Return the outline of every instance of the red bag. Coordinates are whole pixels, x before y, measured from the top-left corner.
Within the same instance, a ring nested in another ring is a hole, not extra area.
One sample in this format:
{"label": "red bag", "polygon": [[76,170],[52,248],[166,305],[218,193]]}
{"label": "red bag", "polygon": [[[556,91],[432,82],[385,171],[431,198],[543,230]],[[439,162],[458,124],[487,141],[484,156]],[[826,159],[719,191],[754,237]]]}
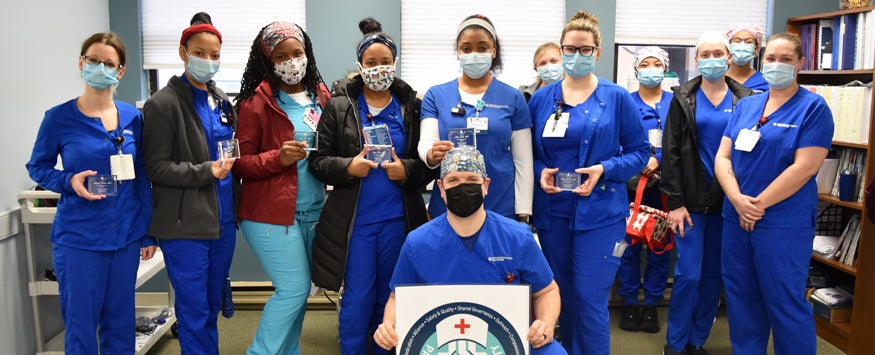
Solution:
{"label": "red bag", "polygon": [[673,235],[668,217],[667,211],[662,210],[641,204],[643,193],[648,180],[647,175],[642,175],[637,187],[635,198],[635,202],[630,203],[630,215],[627,219],[626,233],[632,240],[632,244],[641,243],[647,245],[648,249],[652,251],[656,254],[661,254],[672,249],[674,245]]}

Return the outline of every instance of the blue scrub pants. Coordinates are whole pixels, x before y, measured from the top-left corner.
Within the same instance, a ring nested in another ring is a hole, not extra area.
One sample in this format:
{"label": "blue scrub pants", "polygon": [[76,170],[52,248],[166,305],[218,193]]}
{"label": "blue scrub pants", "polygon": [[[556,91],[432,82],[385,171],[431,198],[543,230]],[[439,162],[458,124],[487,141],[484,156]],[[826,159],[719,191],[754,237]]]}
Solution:
{"label": "blue scrub pants", "polygon": [[619,266],[620,258],[612,255],[614,247],[625,235],[625,220],[598,229],[586,231],[571,231],[570,218],[552,217],[550,230],[539,230],[539,239],[546,258],[554,273],[554,278],[559,287],[562,304],[559,320],[563,346],[569,354],[589,355],[610,353],[610,331],[608,302],[611,287]]}
{"label": "blue scrub pants", "polygon": [[241,221],[241,230],[270,278],[275,289],[274,293],[265,304],[261,319],[252,344],[247,350],[247,354],[300,354],[299,341],[310,289],[310,265],[313,236],[315,236],[315,224],[319,218],[321,210],[297,211],[295,215],[295,225],[288,226],[262,223],[246,220]]}
{"label": "blue scrub pants", "polygon": [[209,354],[214,355],[219,353],[219,347],[217,324],[217,317],[221,308],[222,290],[229,271],[236,241],[236,225],[232,223],[222,224],[220,238],[212,240],[179,239],[171,240],[159,240],[160,246],[164,254],[167,272],[175,292],[175,308],[178,324],[179,342],[182,354]]}
{"label": "blue scrub pants", "polygon": [[687,345],[703,346],[709,335],[718,309],[722,286],[721,263],[721,242],[723,230],[723,220],[719,212],[705,214],[699,213],[689,213],[694,225],[682,238],[675,234],[677,257],[674,280],[671,294],[666,335],[666,344],[674,350],[682,352]]}
{"label": "blue scrub pants", "polygon": [[731,345],[736,354],[766,354],[770,332],[773,333],[774,354],[815,355],[817,348],[814,319],[811,305],[805,299],[806,286],[814,236],[813,228],[795,228],[791,229],[755,227],[753,232],[747,233],[735,222],[726,221],[723,237],[723,275],[726,291],[726,299]]}
{"label": "blue scrub pants", "polygon": [[[618,294],[623,297],[626,305],[638,305],[638,296],[641,285],[641,254],[644,244],[638,243],[631,245],[631,239],[626,238],[629,245],[623,255],[618,272],[619,285]],[[657,306],[658,302],[663,299],[668,279],[671,260],[671,251],[667,251],[661,254],[657,254],[648,249],[644,277],[643,288],[645,293],[644,306]]]}
{"label": "blue scrub pants", "polygon": [[118,250],[112,251],[93,251],[55,244],[52,251],[53,265],[59,286],[60,304],[66,330],[65,337],[64,352],[71,355],[86,354],[135,354],[135,289],[137,270],[139,263],[139,240]]}
{"label": "blue scrub pants", "polygon": [[556,341],[553,341],[545,345],[540,348],[535,349],[530,346],[530,355],[568,355],[567,351],[563,347],[563,346]]}
{"label": "blue scrub pants", "polygon": [[[376,328],[382,322],[385,305],[391,292],[389,285],[403,243],[407,234],[407,225],[405,216],[386,221],[370,224],[355,224],[349,241],[343,291],[339,316],[340,352],[345,355],[358,355],[365,354],[368,342]],[[372,345],[373,355],[390,353],[376,345]]]}

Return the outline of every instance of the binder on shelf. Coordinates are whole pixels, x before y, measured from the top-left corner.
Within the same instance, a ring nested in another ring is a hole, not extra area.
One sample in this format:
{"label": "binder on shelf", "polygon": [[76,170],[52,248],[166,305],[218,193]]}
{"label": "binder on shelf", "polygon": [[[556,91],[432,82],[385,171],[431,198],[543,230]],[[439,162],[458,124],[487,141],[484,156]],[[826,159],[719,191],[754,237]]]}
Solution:
{"label": "binder on shelf", "polygon": [[857,14],[849,14],[847,15],[842,15],[842,32],[841,57],[840,70],[851,70],[855,68],[854,65],[856,42],[857,26]]}
{"label": "binder on shelf", "polygon": [[819,20],[818,28],[819,26],[818,43],[818,62],[819,66],[818,69],[832,69],[833,38],[833,21],[829,19]]}

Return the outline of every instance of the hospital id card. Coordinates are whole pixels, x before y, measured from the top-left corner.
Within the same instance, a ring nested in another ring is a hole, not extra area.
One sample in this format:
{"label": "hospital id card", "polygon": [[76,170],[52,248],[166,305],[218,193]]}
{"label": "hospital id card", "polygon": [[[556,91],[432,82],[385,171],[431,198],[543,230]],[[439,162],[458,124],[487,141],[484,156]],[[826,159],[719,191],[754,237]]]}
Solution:
{"label": "hospital id card", "polygon": [[488,133],[488,117],[467,117],[467,128],[472,129],[479,135],[484,135]]}
{"label": "hospital id card", "polygon": [[131,154],[121,154],[110,156],[111,175],[114,175],[116,179],[120,181],[127,180],[131,180],[135,178],[135,173],[134,169],[133,158]]}
{"label": "hospital id card", "polygon": [[755,131],[746,128],[741,130],[735,142],[735,149],[741,151],[747,152],[751,152],[754,148],[758,142],[761,137],[761,133],[759,131]]}
{"label": "hospital id card", "polygon": [[650,129],[648,132],[648,138],[652,147],[657,148],[662,148],[662,140],[663,134],[662,130],[658,129]]}
{"label": "hospital id card", "polygon": [[555,137],[560,138],[564,137],[569,124],[570,114],[567,112],[562,112],[557,119],[555,112],[551,115],[546,122],[544,128],[543,132],[542,137]]}

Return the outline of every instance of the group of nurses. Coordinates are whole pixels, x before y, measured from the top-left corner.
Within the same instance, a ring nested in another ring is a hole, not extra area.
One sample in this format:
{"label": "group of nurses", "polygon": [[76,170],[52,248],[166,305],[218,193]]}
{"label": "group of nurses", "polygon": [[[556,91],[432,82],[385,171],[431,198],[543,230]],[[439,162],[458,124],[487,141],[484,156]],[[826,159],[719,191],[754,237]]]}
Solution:
{"label": "group of nurses", "polygon": [[[146,235],[152,209],[149,183],[145,172],[142,140],[143,118],[137,109],[130,105],[113,99],[113,90],[126,71],[126,50],[120,38],[112,33],[95,33],[83,42],[77,65],[85,84],[83,94],[48,110],[40,126],[27,168],[30,178],[46,189],[57,192],[61,195],[51,230],[52,262],[57,279],[61,310],[65,326],[64,349],[65,354],[133,354],[135,347],[135,308],[134,293],[139,259],[148,260],[154,255],[156,241]],[[90,188],[89,179],[101,179],[95,181],[112,184],[102,189]],[[63,163],[63,169],[56,169],[59,155]]]}
{"label": "group of nurses", "polygon": [[[610,352],[610,335],[608,301],[611,289],[623,253],[615,251],[625,236],[625,220],[629,212],[625,181],[645,167],[650,149],[641,122],[639,110],[626,90],[610,81],[598,78],[592,72],[601,52],[601,38],[597,18],[580,10],[565,27],[561,37],[562,61],[566,78],[535,92],[529,103],[533,124],[535,154],[534,167],[540,179],[534,202],[534,224],[538,231],[541,245],[559,286],[562,300],[562,310],[559,319],[563,345],[572,354],[605,354]],[[562,175],[564,184],[568,183],[566,177],[571,177],[569,191],[563,191],[553,184]],[[573,179],[580,175],[579,183]]]}
{"label": "group of nurses", "polygon": [[[641,259],[642,243],[632,243],[631,239],[627,238],[629,245],[623,254],[618,273],[619,286],[618,294],[624,298],[624,309],[619,325],[621,329],[632,331],[642,331],[654,334],[660,330],[656,305],[663,297],[667,285],[672,253],[665,251],[656,251],[648,249],[643,283],[644,297],[643,306],[639,307],[638,297],[641,287]],[[661,86],[664,75],[668,72],[670,63],[668,53],[656,46],[648,46],[637,50],[634,59],[634,68],[639,84],[639,90],[631,94],[633,100],[640,111],[642,126],[647,133],[651,147],[647,164],[639,173],[658,182],[660,165],[662,160],[662,136],[670,102],[673,97],[672,93],[663,90]],[[665,209],[657,183],[642,195],[642,204],[660,209]],[[634,199],[636,186],[627,186],[630,194],[630,201]]]}
{"label": "group of nurses", "polygon": [[817,346],[812,308],[805,298],[806,284],[814,236],[818,202],[815,176],[827,155],[831,144],[834,128],[831,112],[822,97],[800,87],[795,78],[804,63],[800,38],[796,34],[783,33],[771,36],[764,53],[763,75],[769,86],[769,92],[740,100],[724,132],[716,158],[716,175],[726,194],[723,210],[723,278],[725,282],[727,310],[733,351],[746,354],[765,353],[771,333],[776,354],[816,354]]}

